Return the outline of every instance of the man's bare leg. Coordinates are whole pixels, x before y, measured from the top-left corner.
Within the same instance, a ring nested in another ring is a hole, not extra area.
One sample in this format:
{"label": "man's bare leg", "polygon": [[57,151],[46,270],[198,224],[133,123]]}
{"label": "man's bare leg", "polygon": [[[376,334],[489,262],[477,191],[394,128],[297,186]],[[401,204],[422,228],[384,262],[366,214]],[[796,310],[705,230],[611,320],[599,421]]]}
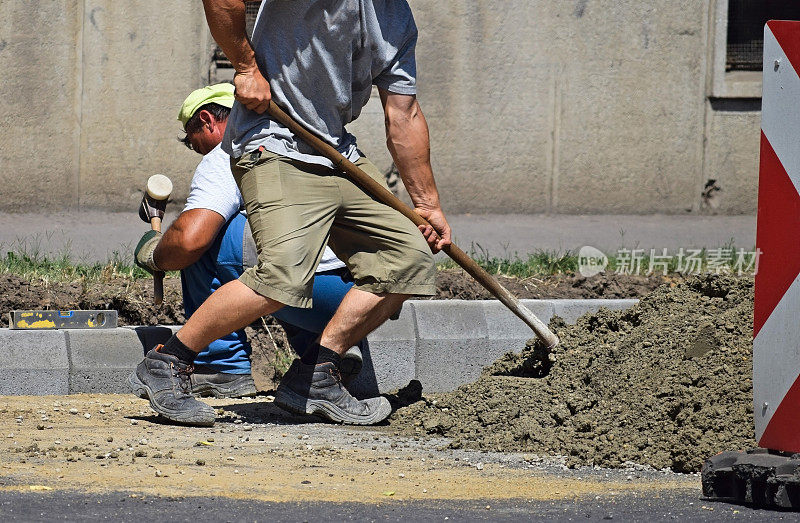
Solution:
{"label": "man's bare leg", "polygon": [[341,355],[388,319],[402,304],[411,295],[401,294],[374,294],[352,288],[345,296],[334,315],[325,328],[321,336],[319,344]]}
{"label": "man's bare leg", "polygon": [[196,310],[177,334],[178,339],[191,350],[199,352],[215,340],[247,326],[261,317],[272,313],[281,308],[283,304],[259,294],[237,280],[233,280],[214,291],[206,301]]}
{"label": "man's bare leg", "polygon": [[215,291],[189,319],[184,327],[157,350],[150,350],[127,380],[134,393],[149,400],[152,408],[161,415],[175,422],[199,425],[213,425],[216,413],[213,408],[197,400],[189,393],[192,364],[198,352],[215,340],[247,325],[264,315],[278,310],[282,304],[258,294],[237,280],[227,283]]}
{"label": "man's bare leg", "polygon": [[407,299],[409,295],[393,294],[377,295],[352,288],[346,295],[320,337],[320,341],[304,353],[302,358],[294,362],[283,378],[276,392],[274,403],[289,411],[301,414],[317,414],[339,423],[370,425],[380,422],[391,414],[391,405],[387,399],[381,396],[357,401],[341,383],[340,372],[336,370],[341,362],[340,358],[347,350],[382,323]]}

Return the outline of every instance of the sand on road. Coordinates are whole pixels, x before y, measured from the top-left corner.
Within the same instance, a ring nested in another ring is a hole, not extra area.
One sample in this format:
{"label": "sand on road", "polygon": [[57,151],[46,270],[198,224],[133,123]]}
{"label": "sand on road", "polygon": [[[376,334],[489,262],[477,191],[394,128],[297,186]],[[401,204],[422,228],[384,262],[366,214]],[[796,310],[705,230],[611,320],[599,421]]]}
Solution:
{"label": "sand on road", "polygon": [[360,428],[337,426],[289,416],[271,403],[269,397],[208,401],[218,409],[217,424],[210,428],[187,428],[161,423],[145,401],[128,395],[73,395],[69,396],[0,397],[0,490],[69,490],[85,492],[125,492],[130,496],[219,496],[267,501],[346,501],[374,503],[415,500],[524,499],[533,500],[566,499],[585,496],[609,496],[637,493],[651,497],[663,492],[687,489],[699,495],[699,476],[652,471],[587,469],[566,470],[560,460],[525,454],[499,454],[447,449],[445,440],[394,437],[388,427]]}

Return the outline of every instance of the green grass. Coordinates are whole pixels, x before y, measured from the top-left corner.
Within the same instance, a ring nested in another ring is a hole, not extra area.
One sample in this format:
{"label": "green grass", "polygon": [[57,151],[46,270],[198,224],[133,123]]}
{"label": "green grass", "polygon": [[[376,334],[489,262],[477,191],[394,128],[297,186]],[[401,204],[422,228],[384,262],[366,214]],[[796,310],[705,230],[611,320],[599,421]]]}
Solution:
{"label": "green grass", "polygon": [[[131,280],[152,278],[150,274],[126,260],[116,251],[106,262],[89,264],[75,261],[68,250],[55,256],[44,255],[33,245],[21,243],[10,250],[0,247],[0,274],[9,273],[28,280],[40,280],[48,282],[105,281],[121,278]],[[479,245],[473,245],[468,254],[490,274],[521,278],[562,274],[572,274],[578,272],[579,264],[577,253],[570,251],[559,252],[542,250],[523,256],[516,254],[492,255]],[[682,265],[676,251],[667,251],[671,258],[666,265],[668,274],[685,272],[690,269],[696,272],[738,272],[739,250],[730,242],[719,249],[702,249],[684,252],[684,259]],[[634,272],[638,264],[638,274],[645,275],[650,267],[651,258],[649,249],[645,252],[628,253],[620,251],[608,254],[608,265],[605,272]],[[458,268],[457,264],[447,257],[436,263],[439,269]],[[654,267],[656,274],[663,274],[663,266],[656,263]],[[752,261],[752,256],[745,256],[745,266]],[[694,261],[690,268],[687,261],[689,254]],[[751,267],[741,272],[748,274],[754,273]],[[656,258],[654,262],[663,261]],[[178,273],[167,273],[174,276]]]}
{"label": "green grass", "polygon": [[[668,250],[665,258],[663,251],[658,249],[652,254],[650,249],[621,249],[613,253],[607,253],[608,263],[605,273],[614,272],[645,275],[651,270],[656,274],[692,274],[712,272],[754,274],[754,249],[749,250],[736,248],[732,240],[720,247],[695,249]],[[522,278],[560,274],[572,274],[578,272],[579,266],[578,253],[571,251],[562,252],[541,250],[522,257],[517,254],[500,256],[494,256],[480,246],[474,244],[468,253],[483,269],[491,274]],[[458,268],[457,264],[448,257],[436,263],[439,269]]]}
{"label": "green grass", "polygon": [[[503,257],[493,256],[479,245],[473,245],[468,254],[485,270],[491,274],[523,278],[534,276],[573,273],[578,270],[578,257],[569,250],[562,253],[542,250],[528,255],[524,258],[517,255],[507,255]],[[439,269],[458,268],[457,264],[448,257],[436,264]]]}
{"label": "green grass", "polygon": [[47,282],[105,281],[120,278],[132,280],[152,277],[149,273],[125,260],[119,252],[114,252],[104,263],[84,263],[74,259],[68,244],[60,253],[53,255],[44,254],[40,249],[41,237],[36,236],[19,239],[11,245],[0,244],[0,274],[9,273],[28,280],[39,280]]}
{"label": "green grass", "polygon": [[115,256],[104,263],[86,264],[75,262],[67,255],[60,255],[55,257],[41,256],[32,256],[27,253],[20,253],[7,250],[0,258],[0,273],[11,273],[26,279],[35,279],[56,282],[89,281],[104,281],[117,278],[132,279],[151,278],[150,274],[136,266],[125,264]]}

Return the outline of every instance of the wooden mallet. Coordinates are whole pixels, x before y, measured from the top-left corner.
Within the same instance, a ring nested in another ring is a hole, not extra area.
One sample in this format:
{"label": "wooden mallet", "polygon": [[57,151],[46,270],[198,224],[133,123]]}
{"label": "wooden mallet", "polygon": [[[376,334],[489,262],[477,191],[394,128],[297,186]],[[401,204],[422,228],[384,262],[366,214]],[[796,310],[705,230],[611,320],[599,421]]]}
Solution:
{"label": "wooden mallet", "polygon": [[[146,197],[152,201],[154,207],[165,209],[167,200],[171,194],[173,187],[171,180],[166,176],[162,174],[155,174],[148,179],[146,189]],[[163,301],[163,288],[164,272],[160,272],[153,273],[154,281],[154,305],[161,305]],[[150,217],[151,228],[156,231],[161,232],[161,218],[157,216]]]}

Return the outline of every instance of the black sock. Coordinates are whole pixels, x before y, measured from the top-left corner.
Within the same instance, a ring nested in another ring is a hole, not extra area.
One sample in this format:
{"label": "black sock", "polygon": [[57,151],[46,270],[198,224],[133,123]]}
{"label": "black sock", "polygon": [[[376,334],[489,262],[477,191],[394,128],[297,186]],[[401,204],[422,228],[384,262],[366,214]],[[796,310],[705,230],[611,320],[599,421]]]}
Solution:
{"label": "black sock", "polygon": [[308,347],[301,357],[302,362],[307,365],[312,365],[319,363],[331,362],[338,367],[341,361],[341,358],[339,354],[317,343],[314,343]]}
{"label": "black sock", "polygon": [[186,346],[178,339],[176,335],[173,335],[164,345],[160,352],[175,356],[181,361],[189,364],[193,363],[198,353],[194,352]]}
{"label": "black sock", "polygon": [[323,346],[319,346],[319,350],[316,364],[317,363],[325,363],[329,362],[334,364],[338,369],[341,362],[341,357],[338,353]]}
{"label": "black sock", "polygon": [[309,345],[303,353],[301,357],[301,362],[307,365],[312,365],[316,364],[319,352],[321,345],[316,342]]}

